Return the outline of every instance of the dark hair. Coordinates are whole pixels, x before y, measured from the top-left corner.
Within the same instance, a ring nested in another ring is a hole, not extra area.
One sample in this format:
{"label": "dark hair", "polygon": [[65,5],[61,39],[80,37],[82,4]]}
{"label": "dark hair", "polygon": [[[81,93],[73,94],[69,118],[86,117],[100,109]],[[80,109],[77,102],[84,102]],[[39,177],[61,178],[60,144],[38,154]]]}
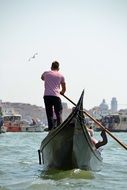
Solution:
{"label": "dark hair", "polygon": [[51,69],[59,69],[59,62],[55,61],[53,62],[52,63]]}

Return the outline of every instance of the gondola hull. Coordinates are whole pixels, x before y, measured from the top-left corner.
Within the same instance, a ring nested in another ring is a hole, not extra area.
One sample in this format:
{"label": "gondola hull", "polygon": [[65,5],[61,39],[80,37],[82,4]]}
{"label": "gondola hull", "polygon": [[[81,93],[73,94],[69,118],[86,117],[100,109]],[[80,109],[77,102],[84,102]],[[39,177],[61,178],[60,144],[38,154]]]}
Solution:
{"label": "gondola hull", "polygon": [[51,168],[56,169],[60,169],[65,170],[77,168],[87,170],[92,170],[96,171],[100,170],[100,169],[102,162],[102,158],[98,150],[97,150],[92,142],[87,130],[84,124],[84,117],[82,105],[83,101],[83,92],[82,94],[77,105],[74,110],[62,124],[58,127],[50,132],[42,142],[41,144],[40,151],[42,154],[42,160],[45,168],[47,169]]}

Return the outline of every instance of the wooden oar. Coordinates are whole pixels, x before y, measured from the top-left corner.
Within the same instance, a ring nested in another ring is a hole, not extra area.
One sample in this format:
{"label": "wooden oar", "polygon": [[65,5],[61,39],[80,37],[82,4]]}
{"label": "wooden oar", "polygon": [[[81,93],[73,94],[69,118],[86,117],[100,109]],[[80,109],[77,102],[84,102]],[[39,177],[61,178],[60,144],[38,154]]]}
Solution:
{"label": "wooden oar", "polygon": [[[117,138],[107,129],[99,122],[95,119],[87,112],[83,110],[83,113],[89,117],[91,119],[101,128],[108,134],[116,141],[124,148],[127,150],[127,145],[122,143],[118,138]],[[76,106],[76,104],[66,96],[62,94],[63,96],[64,97],[68,100],[74,105]]]}

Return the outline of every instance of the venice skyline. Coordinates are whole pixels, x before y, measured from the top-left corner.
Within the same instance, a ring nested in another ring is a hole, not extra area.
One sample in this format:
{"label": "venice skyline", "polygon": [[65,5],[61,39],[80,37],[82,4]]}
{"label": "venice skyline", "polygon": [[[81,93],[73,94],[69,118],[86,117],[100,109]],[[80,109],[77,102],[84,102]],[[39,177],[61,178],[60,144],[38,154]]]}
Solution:
{"label": "venice skyline", "polygon": [[[125,90],[127,65],[127,58],[126,54],[127,50],[127,1],[123,0],[114,1],[108,0],[101,1],[87,0],[82,1],[66,0],[61,2],[57,0],[53,1],[35,0],[26,1],[14,0],[0,0],[0,21],[1,25],[0,42],[1,40],[0,47],[1,51],[0,56],[1,67],[0,68],[0,85],[2,88],[0,96],[3,101],[18,102],[26,102],[40,106],[44,106],[43,97],[44,85],[40,78],[43,71],[51,69],[50,68],[52,61],[56,60],[60,62],[60,71],[65,76],[67,87],[66,96],[73,100],[75,102],[77,102],[83,89],[85,90],[84,101],[84,106],[86,109],[90,109],[101,102],[103,97],[109,105],[112,97],[116,96],[119,103],[119,107],[126,107],[127,98],[127,91]],[[65,98],[61,97],[63,102],[67,102],[71,106],[70,104]]]}

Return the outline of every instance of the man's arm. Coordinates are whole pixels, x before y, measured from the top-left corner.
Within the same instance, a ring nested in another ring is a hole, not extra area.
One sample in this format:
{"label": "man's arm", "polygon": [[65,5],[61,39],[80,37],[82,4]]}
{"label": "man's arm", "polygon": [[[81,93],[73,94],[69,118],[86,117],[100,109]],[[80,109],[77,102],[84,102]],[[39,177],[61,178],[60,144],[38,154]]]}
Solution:
{"label": "man's arm", "polygon": [[98,148],[107,144],[108,142],[107,136],[104,130],[102,130],[101,135],[103,140],[98,142],[98,143],[95,144],[95,147]]}
{"label": "man's arm", "polygon": [[61,90],[60,94],[63,95],[65,93],[66,89],[66,83],[61,83],[62,90]]}
{"label": "man's arm", "polygon": [[42,73],[41,78],[44,82],[44,75]]}

